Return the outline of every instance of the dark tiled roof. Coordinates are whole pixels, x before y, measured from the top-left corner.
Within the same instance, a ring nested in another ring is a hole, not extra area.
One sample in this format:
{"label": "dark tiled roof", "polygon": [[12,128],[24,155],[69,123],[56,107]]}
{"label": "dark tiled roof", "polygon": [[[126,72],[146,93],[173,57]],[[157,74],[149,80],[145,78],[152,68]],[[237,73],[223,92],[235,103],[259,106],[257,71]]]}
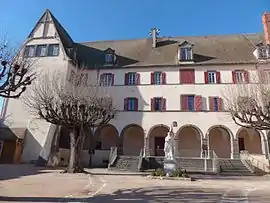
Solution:
{"label": "dark tiled roof", "polygon": [[253,53],[257,44],[264,41],[263,33],[249,34],[223,35],[217,36],[190,36],[163,38],[158,38],[157,48],[152,48],[152,38],[128,40],[121,40],[103,41],[79,43],[74,43],[71,38],[63,27],[52,14],[49,10],[46,10],[44,15],[48,13],[51,17],[55,25],[60,38],[67,54],[71,59],[75,60],[80,64],[86,64],[91,68],[104,67],[105,51],[109,48],[113,49],[117,55],[117,66],[123,67],[144,66],[156,66],[160,65],[165,66],[170,66],[177,65],[177,50],[179,45],[186,41],[194,44],[193,54],[194,53],[195,64],[199,65],[210,64],[234,64],[257,63],[256,59]]}
{"label": "dark tiled roof", "polygon": [[263,41],[263,34],[257,33],[259,34],[247,34],[211,36],[176,37],[168,38],[159,38],[158,43],[156,48],[152,48],[152,38],[145,39],[125,40],[105,41],[91,42],[76,44],[78,60],[82,62],[82,61],[93,66],[102,66],[104,61],[104,51],[108,48],[114,49],[117,55],[118,65],[123,67],[136,66],[152,66],[165,65],[163,66],[177,65],[177,50],[179,45],[185,41],[187,41],[195,45],[193,50],[194,54],[195,64],[201,65],[204,64],[226,64],[249,63],[256,63],[256,59],[253,54],[256,44]]}

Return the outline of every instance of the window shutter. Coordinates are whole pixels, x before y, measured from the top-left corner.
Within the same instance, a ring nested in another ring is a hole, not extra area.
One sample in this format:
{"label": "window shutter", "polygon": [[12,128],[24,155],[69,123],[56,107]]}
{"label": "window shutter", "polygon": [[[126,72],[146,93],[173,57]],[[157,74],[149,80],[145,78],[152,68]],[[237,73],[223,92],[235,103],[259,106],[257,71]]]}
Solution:
{"label": "window shutter", "polygon": [[180,83],[183,84],[194,84],[195,82],[195,73],[194,69],[184,69],[180,70]]}
{"label": "window shutter", "polygon": [[209,111],[214,111],[214,97],[209,97]]}
{"label": "window shutter", "polygon": [[136,73],[136,84],[139,85],[140,83],[140,74],[138,73]]}
{"label": "window shutter", "polygon": [[188,107],[188,104],[187,95],[180,95],[180,98],[181,102],[180,100],[181,104],[181,110],[186,111],[187,111]]}
{"label": "window shutter", "polygon": [[138,111],[138,98],[135,98],[135,111]]}
{"label": "window shutter", "polygon": [[166,84],[166,72],[162,72],[162,84]]}
{"label": "window shutter", "polygon": [[236,72],[234,71],[232,71],[232,80],[235,85],[236,83]]}
{"label": "window shutter", "polygon": [[245,82],[244,80],[245,83],[249,83],[249,72],[248,71],[244,71],[244,78]]}
{"label": "window shutter", "polygon": [[124,84],[127,85],[128,85],[128,79],[129,73],[126,73],[125,75],[125,79]]}
{"label": "window shutter", "polygon": [[162,111],[166,111],[166,98],[162,98]]}
{"label": "window shutter", "polygon": [[151,75],[151,84],[154,84],[154,72],[152,72]]}
{"label": "window shutter", "polygon": [[111,81],[112,85],[111,83],[112,87],[114,84],[114,74],[111,74],[112,78],[112,83]]}
{"label": "window shutter", "polygon": [[216,80],[217,84],[220,84],[221,83],[220,78],[220,72],[217,71],[216,74]]}
{"label": "window shutter", "polygon": [[205,85],[206,84],[208,84],[208,72],[204,72]]}
{"label": "window shutter", "polygon": [[190,70],[189,73],[189,82],[188,80],[189,84],[194,84],[195,82],[195,71],[194,70]]}
{"label": "window shutter", "polygon": [[127,111],[128,107],[127,109],[128,105],[128,98],[125,98],[124,101],[124,110]]}
{"label": "window shutter", "polygon": [[224,110],[223,103],[223,99],[222,98],[218,98],[218,111],[223,111]]}
{"label": "window shutter", "polygon": [[202,96],[200,95],[195,95],[195,111],[202,111]]}
{"label": "window shutter", "polygon": [[151,111],[154,111],[155,109],[155,105],[154,98],[151,98]]}

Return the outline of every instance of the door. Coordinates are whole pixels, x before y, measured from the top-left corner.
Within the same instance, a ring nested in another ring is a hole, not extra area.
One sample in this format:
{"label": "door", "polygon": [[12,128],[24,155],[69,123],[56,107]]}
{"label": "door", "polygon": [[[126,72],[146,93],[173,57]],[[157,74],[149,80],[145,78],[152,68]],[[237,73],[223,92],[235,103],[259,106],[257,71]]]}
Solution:
{"label": "door", "polygon": [[155,156],[164,156],[164,149],[165,137],[155,137]]}
{"label": "door", "polygon": [[239,148],[239,152],[246,150],[245,149],[245,147],[244,138],[240,137],[239,139],[238,137]]}

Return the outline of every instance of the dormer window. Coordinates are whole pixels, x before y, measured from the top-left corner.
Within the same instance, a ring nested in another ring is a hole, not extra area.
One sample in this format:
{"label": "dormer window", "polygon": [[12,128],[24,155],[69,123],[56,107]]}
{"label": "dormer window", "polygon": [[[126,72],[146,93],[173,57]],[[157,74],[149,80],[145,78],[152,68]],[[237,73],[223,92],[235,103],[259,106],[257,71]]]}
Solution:
{"label": "dormer window", "polygon": [[109,47],[106,51],[105,49],[105,56],[104,61],[106,66],[111,66],[115,64],[116,60],[116,58],[115,51],[110,48]]}
{"label": "dormer window", "polygon": [[108,64],[112,64],[114,60],[114,55],[110,53],[109,53],[105,55],[105,63]]}
{"label": "dormer window", "polygon": [[180,45],[179,46],[178,54],[178,58],[180,62],[188,62],[193,61],[193,44],[190,43],[186,41],[184,42]]}
{"label": "dormer window", "polygon": [[265,60],[266,59],[270,59],[270,45],[266,45],[262,43],[258,44],[257,43],[257,48],[254,52],[254,55],[259,59]]}

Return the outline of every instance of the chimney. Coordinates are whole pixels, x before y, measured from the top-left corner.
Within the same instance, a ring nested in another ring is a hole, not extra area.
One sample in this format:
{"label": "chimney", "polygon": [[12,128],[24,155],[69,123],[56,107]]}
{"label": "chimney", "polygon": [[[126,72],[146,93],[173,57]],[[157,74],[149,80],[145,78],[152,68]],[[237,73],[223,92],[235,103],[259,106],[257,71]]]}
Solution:
{"label": "chimney", "polygon": [[160,30],[156,28],[152,28],[150,32],[150,36],[152,36],[152,48],[155,48],[157,45],[157,38],[160,32]]}
{"label": "chimney", "polygon": [[264,29],[264,33],[265,41],[266,44],[270,44],[270,13],[267,13],[265,12],[262,17],[262,21]]}

